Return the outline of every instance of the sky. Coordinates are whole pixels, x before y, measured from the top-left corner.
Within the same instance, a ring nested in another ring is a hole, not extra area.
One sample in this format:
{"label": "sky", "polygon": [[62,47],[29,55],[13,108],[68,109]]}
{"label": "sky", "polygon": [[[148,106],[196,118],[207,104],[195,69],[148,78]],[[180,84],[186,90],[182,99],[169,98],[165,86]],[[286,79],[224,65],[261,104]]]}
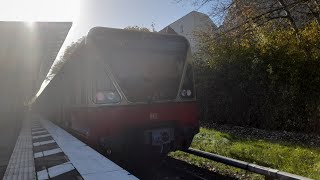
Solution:
{"label": "sky", "polygon": [[74,41],[87,34],[90,29],[95,26],[111,27],[116,28],[122,28],[136,25],[146,27],[151,29],[151,25],[154,24],[155,30],[158,31],[187,14],[193,10],[197,10],[204,13],[208,13],[208,9],[203,8],[199,9],[192,5],[193,0],[182,0],[182,2],[178,3],[174,0],[0,0],[1,5],[0,10],[0,21],[29,21],[30,23],[34,21],[72,21],[73,25],[64,44],[61,49],[57,57],[58,60],[63,53],[65,48]]}
{"label": "sky", "polygon": [[[58,54],[55,62],[57,62],[63,54],[66,47],[86,34],[92,27],[99,26],[117,28],[123,28],[129,26],[143,26],[151,29],[151,25],[154,24],[155,30],[158,31],[192,11],[197,10],[204,13],[208,13],[208,9],[199,9],[190,3],[192,0],[184,0],[180,3],[177,3],[176,0],[0,0],[0,21],[28,21],[31,26],[33,21],[72,21],[73,25],[63,45]],[[44,83],[39,92],[47,85]]]}
{"label": "sky", "polygon": [[[0,20],[3,21],[21,20],[26,21],[73,21],[73,26],[66,41],[65,45],[69,44],[87,33],[91,27],[100,26],[118,28],[122,28],[136,25],[151,28],[151,24],[154,24],[157,31],[160,30],[193,10],[197,10],[188,0],[178,3],[174,0],[0,0],[1,4],[0,11]],[[199,10],[205,13],[209,12],[204,8]]]}
{"label": "sky", "polygon": [[92,0],[82,1],[80,9],[79,21],[74,23],[74,28],[78,30],[74,35],[76,36],[84,31],[88,31],[92,26],[103,26],[117,28],[123,28],[128,26],[132,26],[136,25],[151,28],[151,24],[154,24],[156,30],[160,30],[186,14],[191,11],[195,9],[194,7],[189,4],[185,3],[177,3],[173,0]]}

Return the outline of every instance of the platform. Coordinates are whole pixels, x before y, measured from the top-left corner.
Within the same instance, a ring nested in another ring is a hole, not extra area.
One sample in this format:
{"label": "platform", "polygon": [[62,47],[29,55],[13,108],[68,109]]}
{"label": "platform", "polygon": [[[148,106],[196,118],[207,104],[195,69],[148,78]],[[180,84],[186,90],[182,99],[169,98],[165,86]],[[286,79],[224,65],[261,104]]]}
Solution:
{"label": "platform", "polygon": [[88,180],[95,179],[103,179],[114,180],[112,179],[136,180],[137,178],[96,151],[51,122],[43,119],[38,116],[33,116],[26,119],[23,124],[21,131],[12,154],[3,179],[5,180],[18,179],[24,179],[28,180],[35,179],[73,179],[77,180],[82,179]]}

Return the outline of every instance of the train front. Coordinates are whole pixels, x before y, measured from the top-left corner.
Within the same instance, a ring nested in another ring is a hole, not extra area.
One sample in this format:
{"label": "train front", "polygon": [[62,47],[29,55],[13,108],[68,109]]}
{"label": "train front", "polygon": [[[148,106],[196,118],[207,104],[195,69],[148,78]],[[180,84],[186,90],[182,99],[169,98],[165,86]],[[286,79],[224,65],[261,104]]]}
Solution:
{"label": "train front", "polygon": [[195,134],[199,132],[199,126],[195,96],[195,92],[191,53],[188,41],[182,36],[154,33],[119,30],[107,28],[94,28],[89,33],[87,37],[87,45],[91,51],[99,61],[103,62],[106,77],[98,77],[111,79],[112,85],[112,90],[106,90],[109,88],[95,90],[95,102],[99,110],[95,112],[94,130],[90,136],[97,138],[101,146],[114,152],[128,151],[133,152],[153,152],[165,154],[171,151],[188,148],[190,145]]}

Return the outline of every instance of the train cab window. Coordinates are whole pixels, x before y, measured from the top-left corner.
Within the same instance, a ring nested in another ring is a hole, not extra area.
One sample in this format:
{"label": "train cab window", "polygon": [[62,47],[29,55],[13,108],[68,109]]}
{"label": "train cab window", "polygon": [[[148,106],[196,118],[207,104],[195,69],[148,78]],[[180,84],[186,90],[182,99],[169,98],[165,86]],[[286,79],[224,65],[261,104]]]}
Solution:
{"label": "train cab window", "polygon": [[98,54],[101,56],[105,63],[109,65],[115,78],[127,100],[133,103],[141,102],[145,103],[154,102],[172,101],[176,99],[179,89],[187,53],[189,46],[187,40],[179,36],[165,36],[158,34],[151,35],[147,33],[139,35],[128,33],[128,35],[124,35],[118,34],[114,36],[102,36],[98,39],[94,39]]}

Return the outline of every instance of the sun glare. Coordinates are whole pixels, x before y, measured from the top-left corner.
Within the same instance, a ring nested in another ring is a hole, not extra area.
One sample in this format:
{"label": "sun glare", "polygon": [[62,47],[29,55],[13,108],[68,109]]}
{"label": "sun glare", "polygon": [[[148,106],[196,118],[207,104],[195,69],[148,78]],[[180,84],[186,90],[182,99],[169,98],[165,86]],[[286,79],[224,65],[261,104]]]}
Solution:
{"label": "sun glare", "polygon": [[1,9],[0,14],[0,20],[5,20],[5,21],[9,20],[25,21],[32,26],[32,22],[39,21],[73,21],[77,19],[79,14],[79,8],[80,0],[27,0],[29,1],[23,0],[24,1],[18,0],[3,0]]}
{"label": "sun glare", "polygon": [[33,28],[35,21],[25,21],[26,25],[30,28]]}

